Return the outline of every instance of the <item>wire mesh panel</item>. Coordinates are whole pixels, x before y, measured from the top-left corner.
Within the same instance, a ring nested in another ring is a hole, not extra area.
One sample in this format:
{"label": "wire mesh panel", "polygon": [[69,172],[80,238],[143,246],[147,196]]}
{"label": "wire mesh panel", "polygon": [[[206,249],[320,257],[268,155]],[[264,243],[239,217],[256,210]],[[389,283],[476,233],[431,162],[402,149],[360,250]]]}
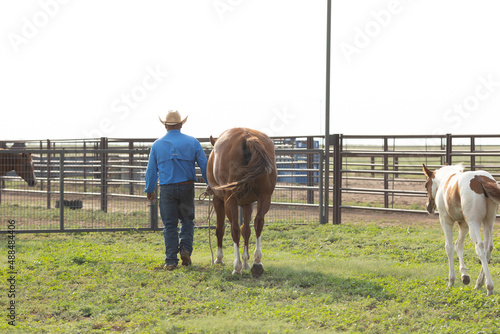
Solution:
{"label": "wire mesh panel", "polygon": [[100,171],[101,165],[97,154],[82,152],[76,152],[74,153],[61,155],[51,158],[56,161],[51,174],[53,180],[60,189],[61,185],[60,182],[63,182],[63,195],[57,192],[56,197],[53,202],[53,206],[63,211],[63,227],[65,230],[89,228],[87,229],[102,228],[106,227],[96,218],[99,217],[100,203]]}
{"label": "wire mesh panel", "polygon": [[[16,230],[50,230],[59,228],[59,220],[58,213],[53,210],[47,210],[50,202],[50,191],[45,191],[47,185],[43,178],[37,171],[40,167],[40,157],[29,154],[18,148],[9,150],[0,150],[0,158],[2,167],[5,172],[0,178],[0,204],[1,216],[3,221],[12,220],[16,220]],[[31,170],[34,174],[36,181],[36,185],[31,184],[23,172],[29,169],[27,165],[24,157],[30,155],[31,163]],[[4,231],[6,227],[2,223],[0,230]]]}
{"label": "wire mesh panel", "polygon": [[[99,213],[107,217],[106,228],[150,228],[150,203],[146,198],[144,191],[144,179],[145,169],[147,165],[147,154],[143,153],[138,154],[124,153],[122,154],[115,154],[107,156],[107,164],[104,170],[106,175],[102,174],[100,182],[99,190],[101,194],[101,206]],[[105,220],[101,218],[97,219],[102,224]]]}
{"label": "wire mesh panel", "polygon": [[147,162],[148,149],[135,149],[131,150],[127,147],[112,150],[103,147],[100,143],[65,150],[55,147],[55,143],[51,142],[41,149],[26,148],[24,152],[34,153],[34,171],[38,181],[36,186],[30,189],[14,170],[0,179],[1,219],[16,220],[18,231],[61,231],[111,229],[137,229],[150,228],[149,204],[144,195],[144,173]]}
{"label": "wire mesh panel", "polygon": [[[7,178],[4,177],[0,182],[2,183],[1,196],[1,205],[0,203],[2,221],[12,220],[16,220],[16,230],[51,230],[59,228],[59,212],[54,209],[47,209],[47,195],[44,191],[29,190],[25,182],[21,179],[17,177]],[[1,224],[0,230],[4,230],[7,228],[6,224]]]}

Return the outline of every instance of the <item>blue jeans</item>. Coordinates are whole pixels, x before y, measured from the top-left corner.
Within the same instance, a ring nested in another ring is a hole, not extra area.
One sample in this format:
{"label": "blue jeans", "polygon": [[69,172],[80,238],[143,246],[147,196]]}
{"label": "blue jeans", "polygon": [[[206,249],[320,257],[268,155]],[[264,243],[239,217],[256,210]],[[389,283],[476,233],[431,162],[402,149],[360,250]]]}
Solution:
{"label": "blue jeans", "polygon": [[[169,184],[160,186],[160,204],[159,202],[160,213],[164,226],[163,232],[165,245],[165,262],[167,265],[178,264],[177,253],[184,248],[190,255],[193,250],[194,224],[195,211],[194,208],[194,184]],[[181,220],[181,226],[178,233],[178,221]]]}

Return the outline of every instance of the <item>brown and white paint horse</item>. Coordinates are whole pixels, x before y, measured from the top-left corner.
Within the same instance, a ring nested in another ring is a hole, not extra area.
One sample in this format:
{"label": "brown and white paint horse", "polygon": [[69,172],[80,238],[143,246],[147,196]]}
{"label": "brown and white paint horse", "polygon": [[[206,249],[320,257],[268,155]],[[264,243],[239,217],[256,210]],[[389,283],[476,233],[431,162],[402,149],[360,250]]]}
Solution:
{"label": "brown and white paint horse", "polygon": [[[216,232],[218,243],[217,255],[215,263],[222,263],[223,257],[222,243],[225,230],[225,214],[230,221],[231,233],[234,244],[234,267],[233,274],[241,274],[241,269],[249,269],[249,249],[250,225],[253,203],[257,201],[257,211],[254,222],[254,227],[256,235],[256,246],[254,254],[254,262],[251,269],[252,276],[256,278],[261,276],[264,270],[262,265],[261,236],[264,224],[264,217],[271,205],[271,197],[277,181],[277,175],[273,142],[268,136],[259,131],[245,128],[233,128],[222,133],[216,142],[211,136],[210,138],[214,147],[208,160],[207,171],[208,182],[214,193],[214,206],[217,218]],[[238,222],[238,206],[242,207],[244,221],[241,230],[244,241],[244,246],[241,263],[239,250],[240,234],[240,226]]]}
{"label": "brown and white paint horse", "polygon": [[[434,213],[434,207],[438,209],[440,222],[445,234],[445,247],[449,264],[449,287],[453,286],[456,277],[453,262],[453,250],[455,249],[459,259],[461,278],[464,284],[469,284],[470,280],[463,258],[464,239],[468,232],[475,245],[475,250],[482,264],[482,268],[478,277],[475,288],[480,289],[486,281],[487,294],[492,296],[494,287],[488,267],[493,248],[492,230],[500,200],[500,189],[492,175],[485,171],[475,171],[463,172],[463,165],[445,166],[435,171],[430,170],[423,164],[423,169],[427,179],[425,186],[428,194],[427,212]],[[453,223],[458,221],[459,231],[458,238],[453,246]],[[481,226],[483,228],[484,242],[481,238]]]}
{"label": "brown and white paint horse", "polygon": [[13,153],[8,150],[0,149],[0,176],[6,175],[7,172],[11,171],[15,171],[21,178],[27,182],[28,186],[34,186],[38,183],[34,172],[33,161],[31,153]]}

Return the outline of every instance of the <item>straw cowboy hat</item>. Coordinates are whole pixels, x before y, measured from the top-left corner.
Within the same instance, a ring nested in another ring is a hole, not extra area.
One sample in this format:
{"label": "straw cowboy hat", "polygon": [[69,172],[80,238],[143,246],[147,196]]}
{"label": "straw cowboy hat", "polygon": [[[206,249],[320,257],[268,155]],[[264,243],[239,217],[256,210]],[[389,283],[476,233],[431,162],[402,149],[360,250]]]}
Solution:
{"label": "straw cowboy hat", "polygon": [[182,121],[181,118],[180,113],[177,111],[168,111],[165,121],[164,121],[159,117],[161,123],[162,123],[165,125],[176,125],[180,123],[184,124],[187,120],[187,115]]}

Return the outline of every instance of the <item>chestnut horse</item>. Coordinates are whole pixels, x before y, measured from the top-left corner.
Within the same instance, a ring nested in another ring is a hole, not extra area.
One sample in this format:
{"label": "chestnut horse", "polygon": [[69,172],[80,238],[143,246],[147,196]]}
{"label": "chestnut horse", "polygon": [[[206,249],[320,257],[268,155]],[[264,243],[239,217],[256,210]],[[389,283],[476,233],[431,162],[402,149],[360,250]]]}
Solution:
{"label": "chestnut horse", "polygon": [[36,186],[37,180],[34,171],[33,162],[31,153],[13,153],[8,150],[0,149],[0,176],[6,175],[6,173],[10,171],[14,171],[24,180],[28,183],[28,186]]}
{"label": "chestnut horse", "polygon": [[[475,288],[480,289],[486,281],[487,294],[492,296],[494,287],[488,267],[493,248],[493,239],[492,234],[493,226],[500,201],[500,189],[491,174],[485,171],[475,171],[463,172],[463,165],[445,166],[435,171],[430,170],[423,164],[423,169],[427,179],[425,186],[428,194],[427,212],[434,213],[434,207],[438,209],[440,222],[445,234],[445,247],[448,258],[449,268],[449,287],[453,286],[456,277],[453,262],[453,250],[455,249],[459,259],[461,278],[464,284],[469,284],[470,280],[463,258],[464,244],[464,238],[470,230],[470,236],[475,245],[475,250],[481,262],[482,266]],[[453,223],[458,221],[459,231],[458,239],[453,247]],[[481,238],[481,227],[483,227],[484,243]]]}
{"label": "chestnut horse", "polygon": [[[234,269],[233,274],[241,274],[241,269],[249,269],[249,239],[251,231],[250,226],[253,204],[257,201],[257,211],[254,222],[254,227],[256,235],[256,246],[254,254],[254,261],[251,271],[253,277],[257,278],[261,276],[264,271],[262,264],[261,235],[264,224],[264,217],[271,205],[271,197],[277,181],[277,175],[273,142],[268,136],[259,131],[245,128],[233,128],[222,133],[216,141],[210,136],[211,143],[214,147],[208,160],[207,171],[208,182],[214,193],[214,206],[217,218],[216,232],[218,243],[217,255],[215,263],[222,263],[223,255],[222,246],[225,229],[225,214],[230,221],[231,233],[234,244]],[[244,241],[244,246],[241,263],[239,249],[240,235],[240,226],[238,222],[238,206],[242,206],[243,214],[243,223],[241,230]]]}

